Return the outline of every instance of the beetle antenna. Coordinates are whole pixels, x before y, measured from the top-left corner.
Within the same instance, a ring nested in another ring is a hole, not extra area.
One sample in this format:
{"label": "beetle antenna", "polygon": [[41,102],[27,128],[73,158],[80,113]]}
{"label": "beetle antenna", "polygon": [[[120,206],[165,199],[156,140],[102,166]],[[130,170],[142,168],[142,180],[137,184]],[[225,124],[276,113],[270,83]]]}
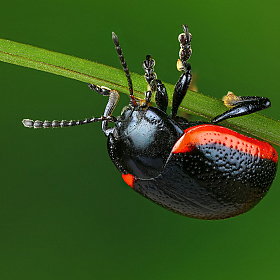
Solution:
{"label": "beetle antenna", "polygon": [[119,99],[119,95],[117,91],[104,87],[97,86],[93,84],[88,84],[89,88],[95,91],[104,96],[110,96],[105,109],[103,116],[99,117],[100,118],[93,117],[90,119],[88,118],[84,120],[73,121],[75,120],[68,121],[64,120],[60,121],[55,120],[51,122],[46,120],[43,122],[38,120],[34,121],[29,119],[24,119],[22,122],[25,127],[32,128],[51,128],[64,127],[80,125],[89,123],[102,121],[102,130],[106,135],[110,132],[110,128],[107,127],[108,122],[116,122],[117,119],[111,115],[117,104]]}
{"label": "beetle antenna", "polygon": [[121,48],[119,44],[119,41],[117,36],[113,31],[112,33],[112,38],[115,45],[116,50],[118,54],[120,61],[124,71],[127,78],[129,89],[130,97],[130,99],[135,107],[137,104],[135,98],[133,94],[133,88],[132,81],[128,67],[126,61],[125,61],[123,53]]}
{"label": "beetle antenna", "polygon": [[66,120],[58,121],[57,120],[49,121],[45,120],[44,122],[38,120],[34,121],[30,119],[23,119],[22,122],[25,127],[32,128],[49,128],[66,127],[80,125],[86,124],[94,122],[104,121],[111,122],[116,122],[116,118],[112,116],[109,116],[107,117],[102,116],[98,118],[93,117],[90,119],[88,118],[84,120],[73,121],[75,120],[67,121]]}

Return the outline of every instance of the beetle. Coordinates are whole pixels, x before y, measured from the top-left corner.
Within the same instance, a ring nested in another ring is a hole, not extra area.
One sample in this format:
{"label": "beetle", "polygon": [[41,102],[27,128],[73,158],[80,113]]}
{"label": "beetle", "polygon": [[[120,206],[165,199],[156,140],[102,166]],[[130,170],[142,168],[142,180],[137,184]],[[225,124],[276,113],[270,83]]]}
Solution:
{"label": "beetle", "polygon": [[[166,113],[168,105],[168,98],[165,86],[157,77],[154,71],[155,60],[148,54],[143,63],[148,89],[143,100],[134,97],[131,76],[116,34],[112,33],[113,41],[128,82],[130,97],[129,105],[124,108],[120,116],[116,118],[112,114],[119,100],[119,93],[108,88],[92,84],[88,84],[91,89],[104,96],[110,96],[102,117],[77,121],[33,121],[29,119],[23,119],[24,126],[37,128],[62,127],[72,126],[101,121],[103,131],[107,139],[107,147],[110,158],[121,174],[124,181],[135,191],[157,204],[171,211],[188,217],[209,220],[225,219],[239,215],[252,209],[267,193],[275,177],[278,163],[278,156],[276,150],[268,143],[241,134],[217,124],[224,120],[253,113],[271,106],[270,100],[264,97],[250,96],[239,97],[229,92],[224,99],[224,104],[231,109],[214,118],[210,122],[202,121],[189,122],[186,118],[177,115],[178,109],[187,91],[191,81],[191,67],[188,61],[192,53],[191,44],[192,37],[187,25],[183,25],[184,32],[179,35],[180,49],[177,69],[182,73],[174,89],[172,106],[170,116]],[[154,92],[156,107],[149,105]],[[108,122],[114,122],[114,127],[108,127]]]}

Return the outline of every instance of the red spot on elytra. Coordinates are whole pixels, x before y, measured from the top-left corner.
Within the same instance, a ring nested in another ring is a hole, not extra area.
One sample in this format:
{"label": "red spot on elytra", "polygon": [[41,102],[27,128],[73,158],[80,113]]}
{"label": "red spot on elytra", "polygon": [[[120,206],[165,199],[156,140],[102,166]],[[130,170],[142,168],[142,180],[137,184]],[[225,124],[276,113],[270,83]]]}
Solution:
{"label": "red spot on elytra", "polygon": [[207,124],[203,124],[205,125],[200,125],[186,129],[183,134],[175,144],[172,150],[172,154],[181,153],[186,153],[191,151],[196,148],[197,145],[214,144],[218,144],[223,145],[230,148],[234,148],[238,150],[252,155],[257,156],[263,159],[268,159],[278,163],[278,156],[276,151],[269,143],[252,138],[238,133],[234,131],[224,127],[215,125]]}
{"label": "red spot on elytra", "polygon": [[135,178],[133,175],[129,174],[122,174],[122,177],[125,182],[132,188],[133,188],[133,185]]}

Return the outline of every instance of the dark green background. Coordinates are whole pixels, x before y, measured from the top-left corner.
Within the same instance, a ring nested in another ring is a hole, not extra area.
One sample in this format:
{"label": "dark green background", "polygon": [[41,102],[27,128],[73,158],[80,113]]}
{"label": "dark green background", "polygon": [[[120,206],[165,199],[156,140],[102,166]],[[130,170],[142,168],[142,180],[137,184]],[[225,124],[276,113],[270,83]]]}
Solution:
{"label": "dark green background", "polygon": [[[0,62],[1,113],[0,262],[0,278],[5,280],[16,279],[234,279],[280,279],[280,223],[280,177],[276,178],[271,190],[262,202],[249,213],[229,220],[208,222],[186,218],[167,211],[134,193],[123,181],[107,155],[105,139],[98,124],[66,129],[33,130],[23,128],[21,122],[22,118],[43,119],[80,119],[93,116],[100,116],[103,112],[107,99],[92,92],[83,83],[58,76]],[[143,73],[142,62],[146,54],[152,54],[156,61],[156,71],[160,79],[174,84],[179,76],[176,66],[179,47],[177,37],[182,31],[181,24],[188,24],[193,35],[191,65],[197,77],[198,90],[203,93],[220,98],[230,90],[239,95],[262,95],[270,98],[273,106],[263,113],[278,120],[280,116],[279,107],[279,50],[280,40],[279,1],[181,1],[37,1],[2,1],[0,11],[0,37],[100,62],[111,66],[120,67],[111,38],[111,32],[115,31],[118,35],[131,71]],[[127,95],[122,95],[118,113],[128,101]]]}

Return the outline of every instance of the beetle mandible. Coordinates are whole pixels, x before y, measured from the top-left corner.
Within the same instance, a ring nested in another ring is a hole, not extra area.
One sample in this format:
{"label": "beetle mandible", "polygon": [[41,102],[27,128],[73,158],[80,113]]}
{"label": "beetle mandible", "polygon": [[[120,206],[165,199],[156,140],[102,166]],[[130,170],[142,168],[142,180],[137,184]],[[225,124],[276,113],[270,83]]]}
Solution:
{"label": "beetle mandible", "polygon": [[[178,109],[187,91],[191,81],[191,67],[188,61],[192,53],[191,46],[192,37],[187,25],[183,25],[184,33],[179,34],[180,49],[177,69],[182,73],[174,89],[172,106],[170,117],[166,112],[168,105],[168,98],[165,86],[157,77],[154,71],[155,60],[148,54],[143,63],[148,88],[143,101],[134,96],[132,82],[129,71],[116,35],[112,32],[112,38],[128,82],[130,97],[129,105],[124,108],[120,117],[116,118],[112,114],[119,100],[118,92],[105,87],[89,84],[90,89],[95,90],[100,94],[109,97],[103,116],[79,121],[33,121],[29,119],[23,119],[24,126],[37,128],[62,127],[72,126],[101,121],[102,125],[102,130],[107,138],[107,147],[110,158],[121,174],[124,181],[135,191],[159,205],[173,212],[189,217],[210,220],[224,219],[242,214],[253,208],[267,193],[275,177],[278,163],[277,151],[268,143],[243,135],[217,124],[222,121],[231,118],[249,114],[268,108],[271,104],[269,99],[264,97],[250,96],[238,97],[229,92],[224,99],[224,104],[231,109],[214,118],[210,122],[202,121],[190,122],[186,119],[177,115]],[[150,106],[151,99],[154,92],[156,107]],[[108,122],[113,122],[115,127],[108,127]]]}

